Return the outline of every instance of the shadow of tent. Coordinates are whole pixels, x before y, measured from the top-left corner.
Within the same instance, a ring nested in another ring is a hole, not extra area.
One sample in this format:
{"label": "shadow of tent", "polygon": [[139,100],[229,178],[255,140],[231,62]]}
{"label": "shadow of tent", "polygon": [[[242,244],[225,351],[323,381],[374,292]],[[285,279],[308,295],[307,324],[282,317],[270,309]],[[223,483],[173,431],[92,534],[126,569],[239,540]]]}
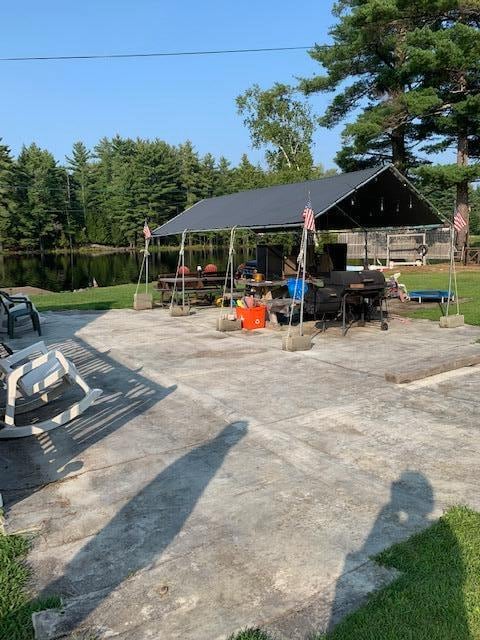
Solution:
{"label": "shadow of tent", "polygon": [[[121,364],[106,353],[101,353],[79,338],[69,338],[60,342],[61,351],[74,362],[80,373],[92,387],[100,387],[104,394],[83,414],[66,425],[36,437],[2,441],[0,448],[0,487],[7,510],[16,502],[23,499],[41,486],[60,480],[69,474],[80,471],[84,463],[77,458],[91,446],[120,429],[134,417],[145,413],[175,390],[176,386],[164,387]],[[75,387],[68,391],[67,395],[61,399],[61,403],[71,402],[80,389]],[[41,409],[44,413],[52,412],[52,406]]]}
{"label": "shadow of tent", "polygon": [[61,617],[55,630],[57,635],[68,634],[76,628],[115,590],[128,578],[156,561],[179,533],[210,482],[216,474],[229,452],[247,433],[247,422],[240,421],[226,425],[213,439],[193,448],[169,465],[125,504],[103,528],[86,543],[68,564],[62,576],[49,584],[39,596],[44,598],[52,594],[70,596],[65,615]]}

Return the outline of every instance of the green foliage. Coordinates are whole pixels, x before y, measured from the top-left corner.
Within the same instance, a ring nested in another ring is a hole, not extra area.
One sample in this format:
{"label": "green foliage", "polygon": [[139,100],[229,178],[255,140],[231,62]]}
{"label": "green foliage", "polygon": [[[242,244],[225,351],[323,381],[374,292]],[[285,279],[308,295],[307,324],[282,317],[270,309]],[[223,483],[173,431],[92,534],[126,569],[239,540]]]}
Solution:
{"label": "green foliage", "polygon": [[41,149],[36,144],[32,144],[28,147],[23,147],[17,162],[18,176],[19,183],[17,189],[18,206],[17,219],[21,245],[30,248],[38,248],[42,250],[58,236],[64,227],[67,204],[67,188],[65,172],[59,168],[51,153]]}
{"label": "green foliage", "polygon": [[246,629],[242,631],[237,634],[230,636],[229,640],[273,640],[272,636],[269,635],[260,629]]}
{"label": "green foliage", "polygon": [[4,248],[5,244],[9,244],[10,239],[15,232],[16,195],[15,180],[15,166],[8,147],[2,144],[0,138],[0,249]]}
{"label": "green foliage", "polygon": [[[253,165],[244,153],[238,166],[232,167],[224,156],[217,160],[209,152],[201,158],[189,141],[176,147],[158,139],[152,140],[123,138],[117,135],[111,139],[102,138],[91,152],[81,141],[75,142],[63,168],[59,166],[49,152],[34,145],[24,148],[16,162],[10,157],[8,148],[0,144],[0,242],[12,248],[43,249],[81,245],[88,242],[106,245],[134,246],[143,239],[142,230],[145,218],[153,229],[202,199],[228,194],[239,191],[322,176],[325,172],[321,166],[304,165],[299,171],[283,166],[275,170],[266,171],[259,165]],[[200,242],[213,241],[205,233]]]}
{"label": "green foliage", "polygon": [[263,91],[258,85],[254,85],[237,98],[238,113],[243,116],[245,125],[249,128],[252,142],[254,148],[266,147],[266,159],[271,170],[292,172],[308,174],[313,164],[311,150],[314,122],[309,105],[295,97],[295,90],[284,84],[276,83],[271,89]]}
{"label": "green foliage", "polygon": [[325,126],[331,127],[352,116],[343,133],[344,146],[337,156],[337,162],[345,171],[370,165],[386,160],[392,161],[404,172],[418,166],[430,164],[430,154],[454,148],[458,149],[456,165],[420,167],[423,183],[442,184],[445,189],[455,187],[457,208],[467,220],[469,211],[469,183],[480,178],[480,163],[470,163],[480,157],[480,73],[478,63],[480,56],[480,3],[475,0],[339,0],[335,6],[336,23],[331,30],[332,46],[316,46],[310,53],[313,59],[320,63],[325,73],[302,81],[300,85],[305,93],[335,92],[330,105],[320,122]]}
{"label": "green foliage", "polygon": [[7,640],[31,640],[33,636],[33,629],[31,621],[31,616],[33,612],[48,608],[58,607],[60,603],[59,598],[51,598],[41,601],[31,600],[28,593],[27,588],[30,572],[25,560],[29,547],[27,539],[18,535],[6,536],[0,533],[0,638]]}

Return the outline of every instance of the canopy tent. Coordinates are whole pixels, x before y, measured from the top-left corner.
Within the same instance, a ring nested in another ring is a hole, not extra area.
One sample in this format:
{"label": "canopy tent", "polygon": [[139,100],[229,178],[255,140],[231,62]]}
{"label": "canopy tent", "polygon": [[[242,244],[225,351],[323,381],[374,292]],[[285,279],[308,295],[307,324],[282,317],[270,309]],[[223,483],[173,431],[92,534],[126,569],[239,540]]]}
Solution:
{"label": "canopy tent", "polygon": [[309,195],[315,213],[317,230],[325,230],[368,229],[435,226],[444,224],[437,211],[393,165],[386,165],[305,182],[268,187],[202,200],[155,230],[152,236],[161,237],[182,233],[186,229],[192,232],[221,231],[235,227],[250,229],[257,232],[264,232],[295,229],[303,225],[302,211]]}

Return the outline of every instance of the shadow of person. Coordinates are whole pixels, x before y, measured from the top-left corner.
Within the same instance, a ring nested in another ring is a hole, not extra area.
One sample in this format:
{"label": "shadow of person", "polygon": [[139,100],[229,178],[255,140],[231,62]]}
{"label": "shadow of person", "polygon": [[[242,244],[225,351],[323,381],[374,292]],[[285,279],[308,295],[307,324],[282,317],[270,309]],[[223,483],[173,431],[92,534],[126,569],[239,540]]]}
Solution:
{"label": "shadow of person", "polygon": [[369,563],[368,560],[393,544],[403,541],[431,524],[429,517],[434,507],[434,495],[432,485],[422,473],[406,470],[401,474],[400,478],[392,483],[391,488],[390,501],[380,510],[370,531],[361,548],[347,555],[341,575],[337,581],[327,629],[329,638],[336,624],[349,613],[363,604],[372,590],[380,588],[391,581],[391,572],[373,563]]}
{"label": "shadow of person", "polygon": [[49,584],[38,597],[44,598],[53,595],[65,595],[74,598],[72,607],[67,606],[67,613],[62,619],[56,633],[69,633],[80,625],[124,580],[159,559],[162,553],[180,532],[206,488],[221,466],[228,453],[247,433],[247,422],[240,421],[226,425],[216,437],[192,449],[168,466],[122,507],[114,517],[90,540],[81,549],[67,565],[62,576]]}

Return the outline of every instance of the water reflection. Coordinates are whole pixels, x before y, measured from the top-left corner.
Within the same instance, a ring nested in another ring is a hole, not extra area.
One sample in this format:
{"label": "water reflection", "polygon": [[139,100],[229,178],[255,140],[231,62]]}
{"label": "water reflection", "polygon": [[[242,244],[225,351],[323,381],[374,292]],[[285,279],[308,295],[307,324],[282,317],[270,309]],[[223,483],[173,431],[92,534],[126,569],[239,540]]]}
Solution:
{"label": "water reflection", "polygon": [[[122,252],[120,253],[85,254],[59,254],[0,256],[0,287],[23,286],[27,285],[57,291],[85,288],[92,285],[94,278],[100,286],[106,286],[136,282],[143,254],[134,252]],[[186,251],[186,264],[194,270],[197,266],[212,262],[216,264],[220,270],[225,269],[228,256],[224,249],[205,250]],[[178,256],[176,251],[151,252],[151,280],[155,279],[159,273],[173,272],[176,268]],[[236,254],[236,261],[239,263],[252,257],[239,250]]]}

